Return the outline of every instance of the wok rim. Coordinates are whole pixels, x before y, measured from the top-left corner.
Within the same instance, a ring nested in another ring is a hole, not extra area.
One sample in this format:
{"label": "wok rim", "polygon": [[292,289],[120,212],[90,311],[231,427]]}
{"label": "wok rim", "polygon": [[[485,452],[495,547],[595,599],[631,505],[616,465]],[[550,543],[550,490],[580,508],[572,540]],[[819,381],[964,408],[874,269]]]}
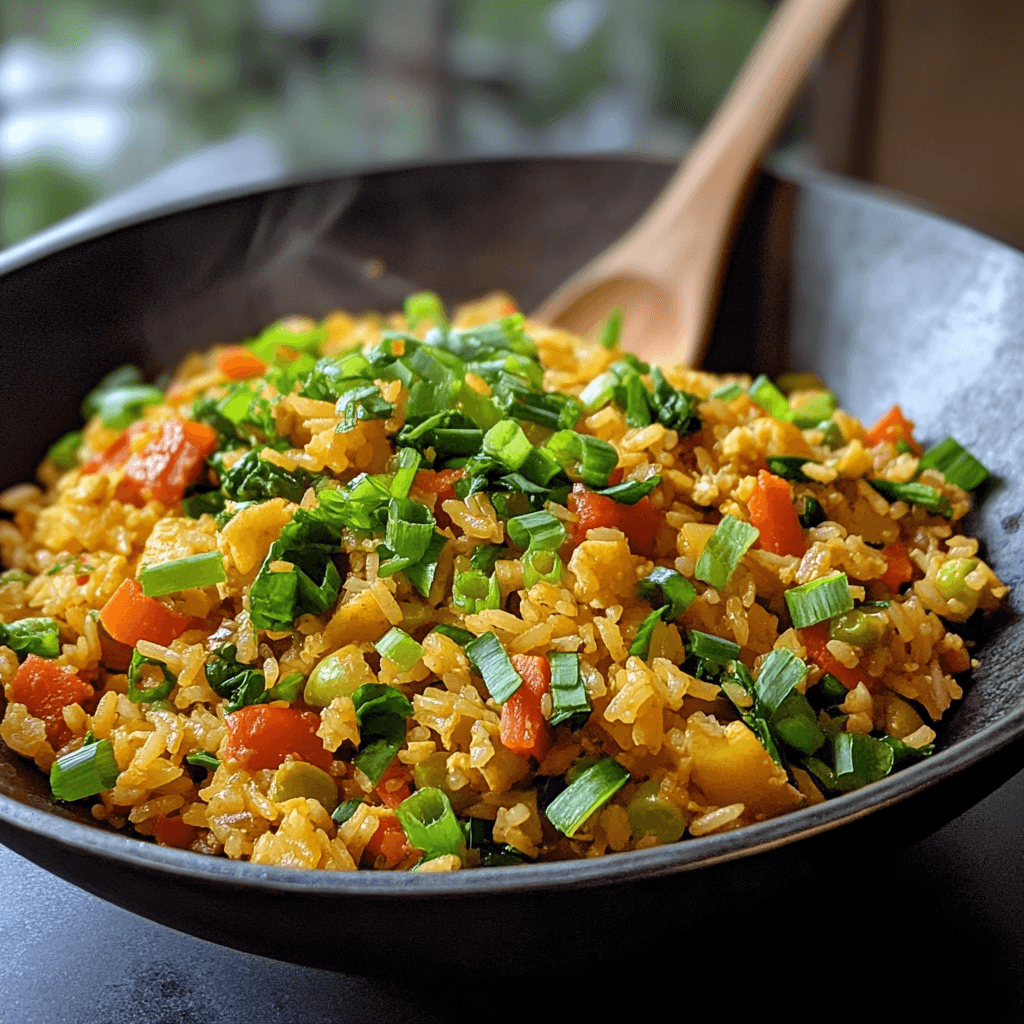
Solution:
{"label": "wok rim", "polygon": [[[610,854],[599,858],[528,864],[513,868],[480,868],[445,874],[371,871],[333,872],[259,865],[175,849],[54,815],[0,794],[0,822],[23,834],[133,869],[252,892],[386,899],[475,897],[510,892],[545,892],[623,883],[684,873],[750,857],[807,840],[906,801],[1024,741],[1024,699],[999,720],[932,756],[862,789],[732,831],[708,835],[653,848]],[[77,246],[141,224],[227,202],[289,189],[380,175],[486,164],[621,163],[671,167],[676,161],[648,154],[589,154],[488,157],[388,164],[339,172],[287,176],[276,182],[259,182],[150,205],[103,220],[74,216],[0,253],[0,285],[9,274]],[[774,167],[768,173],[784,181],[854,194],[881,205],[914,210],[918,214],[985,239],[987,243],[1018,251],[1003,241],[945,217],[905,197],[817,170]],[[1008,774],[978,796],[980,800],[1008,779]]]}

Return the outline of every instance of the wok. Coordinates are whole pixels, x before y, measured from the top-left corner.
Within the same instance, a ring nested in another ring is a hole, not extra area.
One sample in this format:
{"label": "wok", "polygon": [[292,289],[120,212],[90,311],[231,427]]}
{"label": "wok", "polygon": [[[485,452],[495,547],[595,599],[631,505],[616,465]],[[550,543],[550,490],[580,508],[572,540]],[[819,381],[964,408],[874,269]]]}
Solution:
{"label": "wok", "polygon": [[[1017,533],[1024,510],[1024,481],[1013,454],[1024,447],[1024,428],[1015,420],[1024,381],[1024,255],[973,231],[835,180],[817,177],[787,180],[764,175],[757,186],[730,262],[706,366],[777,373],[786,366],[816,372],[832,385],[845,407],[869,422],[895,401],[903,402],[926,442],[952,433],[1002,480],[967,526],[983,539],[993,569],[1013,588],[1006,611],[972,628],[983,658],[961,704],[942,726],[936,756],[857,792],[746,829],[592,861],[470,871],[452,876],[380,873],[332,874],[269,868],[162,848],[98,827],[85,807],[52,805],[46,779],[18,756],[0,749],[0,842],[91,893],[173,928],[235,948],[306,965],[375,974],[396,936],[410,943],[421,970],[525,971],[643,952],[777,892],[811,884],[844,863],[881,857],[936,830],[1005,781],[1023,764],[1021,575]],[[78,231],[61,228],[0,256],[0,345],[1,487],[29,478],[50,441],[77,424],[80,399],[106,370],[128,361],[157,376],[194,348],[247,336],[282,314],[396,307],[411,289],[431,288],[455,303],[503,287],[528,309],[637,219],[673,169],[668,163],[632,158],[514,160],[417,167],[303,182]]]}

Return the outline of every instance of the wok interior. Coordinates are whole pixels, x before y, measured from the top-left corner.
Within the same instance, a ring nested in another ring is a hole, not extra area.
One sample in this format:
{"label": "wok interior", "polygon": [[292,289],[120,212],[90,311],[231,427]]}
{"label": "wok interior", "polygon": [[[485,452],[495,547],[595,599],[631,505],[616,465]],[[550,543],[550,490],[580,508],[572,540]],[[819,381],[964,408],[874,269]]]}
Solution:
{"label": "wok interior", "polygon": [[[0,488],[30,477],[50,442],[79,423],[79,401],[101,375],[120,363],[135,362],[153,377],[173,367],[190,350],[247,336],[279,317],[297,312],[320,316],[333,309],[394,309],[410,290],[430,288],[452,305],[500,287],[528,309],[628,227],[656,195],[673,168],[653,160],[566,160],[496,162],[408,169],[298,185],[180,212],[74,246],[10,273],[2,284],[3,372],[0,376],[3,448]],[[845,408],[868,421],[899,400],[927,443],[952,433],[1004,480],[967,525],[985,541],[989,563],[1018,595],[1019,570],[1013,547],[1024,501],[1010,454],[1024,446],[1024,429],[1012,418],[1024,380],[1024,353],[1018,345],[1024,292],[1024,256],[951,223],[826,183],[787,184],[765,175],[757,185],[725,278],[720,313],[705,365],[717,371],[779,372],[787,367],[816,372],[836,390]],[[984,657],[961,705],[939,731],[944,748],[1019,708],[1018,668],[1024,638],[1013,609],[974,629]],[[51,805],[47,780],[28,762],[0,749],[0,794],[92,825],[87,807]]]}

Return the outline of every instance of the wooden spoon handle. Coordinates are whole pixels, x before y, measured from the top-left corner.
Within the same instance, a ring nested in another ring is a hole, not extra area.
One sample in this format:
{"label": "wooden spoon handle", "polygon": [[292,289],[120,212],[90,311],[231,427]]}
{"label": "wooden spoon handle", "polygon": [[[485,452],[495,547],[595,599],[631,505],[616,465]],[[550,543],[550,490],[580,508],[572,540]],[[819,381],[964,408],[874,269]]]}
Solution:
{"label": "wooden spoon handle", "polygon": [[691,202],[694,190],[710,191],[729,207],[771,140],[820,50],[849,9],[852,0],[785,0],[767,27],[703,134],[646,218],[648,224],[656,219],[659,233],[668,230]]}

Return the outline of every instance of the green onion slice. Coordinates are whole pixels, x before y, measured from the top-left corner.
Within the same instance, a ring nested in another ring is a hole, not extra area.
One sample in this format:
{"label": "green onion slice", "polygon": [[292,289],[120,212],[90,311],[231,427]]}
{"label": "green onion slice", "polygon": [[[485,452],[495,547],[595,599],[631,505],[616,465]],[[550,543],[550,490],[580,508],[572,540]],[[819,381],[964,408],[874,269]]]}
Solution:
{"label": "green onion slice", "polygon": [[709,584],[717,590],[724,588],[743,556],[760,534],[756,527],[727,514],[718,525],[712,535],[708,540],[696,566],[695,577]]}
{"label": "green onion slice", "polygon": [[57,467],[63,470],[68,470],[78,465],[78,451],[83,441],[83,432],[79,430],[66,433],[48,449],[47,456]]}
{"label": "green onion slice", "polygon": [[482,450],[514,472],[522,467],[533,447],[517,422],[506,419],[496,424],[483,436]]}
{"label": "green onion slice", "polygon": [[405,831],[411,846],[423,851],[425,861],[447,855],[462,855],[465,850],[463,833],[448,797],[442,790],[430,786],[418,790],[399,804],[395,812]]}
{"label": "green onion slice", "polygon": [[842,614],[853,607],[853,598],[850,594],[850,584],[845,572],[838,572],[818,580],[814,580],[799,587],[794,587],[785,592],[785,603],[790,612],[793,624],[799,630]]}
{"label": "green onion slice", "polygon": [[116,783],[119,773],[118,767],[110,741],[104,739],[83,746],[57,759],[51,767],[50,780],[52,794],[57,799],[65,801],[76,801],[111,789]]}
{"label": "green onion slice", "polygon": [[758,713],[763,717],[769,717],[777,710],[789,694],[801,683],[808,673],[808,666],[787,648],[779,647],[771,651],[763,660],[754,683],[754,693],[757,700]]}
{"label": "green onion slice", "polygon": [[767,469],[773,474],[787,480],[803,482],[807,482],[811,479],[802,470],[803,465],[814,460],[798,456],[770,456],[766,458]]}
{"label": "green onion slice", "polygon": [[448,321],[440,298],[434,293],[427,291],[410,294],[404,301],[404,309],[409,329],[414,330],[419,323],[426,321],[445,329],[448,325]]}
{"label": "green onion slice", "polygon": [[623,314],[622,308],[615,308],[610,313],[602,327],[600,335],[600,345],[607,350],[613,350],[617,347],[621,326]]}
{"label": "green onion slice", "polygon": [[748,390],[749,397],[756,404],[765,410],[773,418],[784,421],[790,421],[792,417],[792,410],[787,399],[771,380],[766,376],[762,374],[753,381]]}
{"label": "green onion slice", "polygon": [[901,500],[917,505],[931,512],[948,516],[951,512],[951,504],[936,488],[915,482],[902,483],[881,479],[869,479],[867,482],[890,502]]}
{"label": "green onion slice", "polygon": [[512,665],[509,657],[496,634],[491,630],[465,645],[465,649],[467,656],[483,680],[488,691],[497,704],[502,704],[521,686],[523,681]]}
{"label": "green onion slice", "polygon": [[682,614],[697,595],[692,583],[675,570],[657,566],[649,575],[637,583],[637,593],[654,608],[663,608],[663,616],[666,621],[672,621]]}
{"label": "green onion slice", "polygon": [[609,800],[629,780],[629,772],[611,757],[596,762],[583,772],[547,806],[546,814],[550,822],[561,832],[571,838],[594,812]]}
{"label": "green onion slice", "polygon": [[421,461],[422,455],[414,448],[401,448],[398,452],[394,462],[395,474],[390,485],[390,493],[392,498],[407,498]]}
{"label": "green onion slice", "polygon": [[689,653],[699,660],[711,662],[720,665],[724,665],[729,662],[738,659],[740,651],[739,645],[732,641],[696,630],[692,628],[689,632]]}
{"label": "green onion slice", "polygon": [[634,656],[646,661],[649,656],[649,650],[654,630],[659,622],[664,620],[665,608],[659,608],[649,614],[639,626],[629,649],[629,655]]}
{"label": "green onion slice", "polygon": [[838,406],[838,402],[835,395],[829,391],[820,391],[811,397],[796,409],[792,410],[791,418],[795,425],[801,429],[816,428],[823,421],[830,419]]}
{"label": "green onion slice", "polygon": [[880,740],[864,734],[840,732],[833,739],[835,786],[842,791],[853,790],[883,778],[891,772],[894,762],[894,748]]}
{"label": "green onion slice", "polygon": [[515,545],[525,551],[528,547],[537,550],[557,551],[566,538],[566,528],[562,522],[549,512],[541,510],[509,519],[507,523],[508,536]]}
{"label": "green onion slice", "polygon": [[392,627],[374,646],[380,655],[389,659],[405,672],[410,671],[422,657],[424,652],[422,646],[407,633],[398,627]]}
{"label": "green onion slice", "polygon": [[730,402],[746,392],[743,386],[735,382],[724,385],[711,393],[710,397],[716,399],[726,402]]}
{"label": "green onion slice", "polygon": [[475,638],[474,634],[466,630],[448,623],[437,623],[430,632],[437,632],[451,639],[460,646],[464,647]]}
{"label": "green onion slice", "polygon": [[218,551],[210,551],[143,568],[139,575],[139,581],[146,597],[158,597],[190,589],[206,587],[227,580],[223,562],[223,555]]}
{"label": "green onion slice", "polygon": [[991,477],[986,467],[950,436],[946,439],[928,450],[921,457],[918,464],[918,472],[931,468],[942,472],[947,482],[951,483],[968,492],[975,491]]}
{"label": "green onion slice", "polygon": [[838,573],[786,590],[784,596],[795,628],[803,628],[834,617],[853,608],[853,599],[850,593],[848,580],[845,573]]}
{"label": "green onion slice", "polygon": [[548,550],[530,548],[523,555],[521,561],[523,569],[524,588],[528,590],[539,582],[545,582],[557,585],[561,583],[563,566],[561,559],[556,553]]}
{"label": "green onion slice", "polygon": [[[166,699],[172,691],[177,679],[163,663],[143,656],[136,650],[133,652],[128,672],[128,679],[127,698],[134,703],[151,703]],[[153,686],[143,686],[142,667],[147,664],[157,666],[162,670],[163,681]]]}
{"label": "green onion slice", "polygon": [[571,652],[551,652],[549,656],[551,671],[551,691],[553,706],[553,712],[548,724],[554,726],[567,721],[574,728],[581,728],[591,711],[590,701],[581,675],[579,654]]}
{"label": "green onion slice", "polygon": [[192,765],[206,768],[210,770],[216,771],[220,764],[220,759],[215,755],[206,751],[197,751],[186,756],[185,760]]}
{"label": "green onion slice", "polygon": [[595,492],[610,498],[621,504],[634,505],[660,484],[662,479],[660,475],[655,475],[643,481],[632,480],[623,482],[603,489],[599,489]]}

